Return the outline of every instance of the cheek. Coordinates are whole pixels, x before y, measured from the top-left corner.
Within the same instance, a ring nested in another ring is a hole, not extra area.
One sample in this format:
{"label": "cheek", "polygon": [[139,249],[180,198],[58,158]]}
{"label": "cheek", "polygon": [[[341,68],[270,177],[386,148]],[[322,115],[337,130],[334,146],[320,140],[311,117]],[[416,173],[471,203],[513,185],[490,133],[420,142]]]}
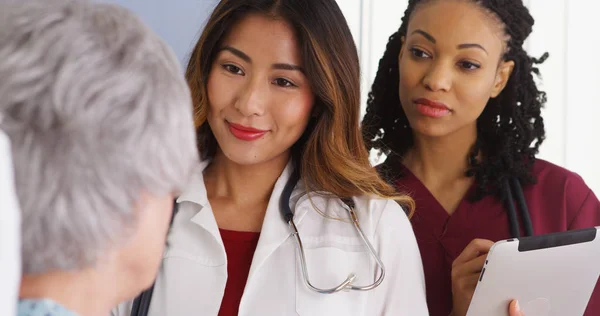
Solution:
{"label": "cheek", "polygon": [[420,81],[422,71],[418,65],[412,62],[405,57],[402,57],[399,63],[399,93],[401,96],[407,93],[409,89],[415,87]]}
{"label": "cheek", "polygon": [[410,75],[406,75],[406,70],[404,72],[400,74],[398,88],[397,86],[399,100],[393,100],[395,101],[397,105],[401,105],[407,112],[406,106],[411,103],[410,91],[414,90],[415,84],[410,80],[414,80]]}
{"label": "cheek", "polygon": [[493,78],[484,78],[480,77],[474,80],[461,80],[455,83],[455,89],[457,92],[457,98],[460,104],[468,105],[468,107],[474,111],[481,113],[485,107],[490,97],[493,85]]}
{"label": "cheek", "polygon": [[210,74],[207,82],[207,86],[208,104],[210,105],[209,112],[214,115],[224,109],[232,103],[234,98],[236,87],[229,81],[224,76],[220,75],[217,71],[213,70]]}
{"label": "cheek", "polygon": [[290,100],[289,99],[284,103],[275,103],[278,104],[285,104],[285,106],[277,106],[272,113],[273,116],[279,129],[285,131],[290,132],[296,136],[296,134],[301,134],[309,121],[313,110],[314,98],[311,91],[306,91]]}

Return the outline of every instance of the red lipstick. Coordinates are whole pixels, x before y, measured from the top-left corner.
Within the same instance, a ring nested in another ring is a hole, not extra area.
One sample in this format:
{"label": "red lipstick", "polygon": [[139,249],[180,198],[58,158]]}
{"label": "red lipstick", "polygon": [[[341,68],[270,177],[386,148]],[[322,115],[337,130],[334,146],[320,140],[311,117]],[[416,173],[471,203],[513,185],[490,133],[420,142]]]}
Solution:
{"label": "red lipstick", "polygon": [[260,138],[268,132],[268,130],[262,130],[233,123],[227,121],[229,128],[230,132],[237,138],[244,141],[251,141],[256,140]]}
{"label": "red lipstick", "polygon": [[443,103],[434,101],[424,98],[418,98],[413,101],[416,106],[418,112],[425,116],[436,118],[442,117],[451,114],[451,109]]}

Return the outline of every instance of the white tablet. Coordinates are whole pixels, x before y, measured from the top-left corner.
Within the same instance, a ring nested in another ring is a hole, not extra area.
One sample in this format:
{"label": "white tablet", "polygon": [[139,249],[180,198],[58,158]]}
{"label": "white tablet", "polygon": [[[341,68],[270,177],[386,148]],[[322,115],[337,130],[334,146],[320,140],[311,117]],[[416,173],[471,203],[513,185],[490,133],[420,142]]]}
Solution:
{"label": "white tablet", "polygon": [[600,274],[600,227],[499,241],[493,245],[488,254],[477,285],[467,316],[507,316],[509,303],[517,298],[526,316],[579,316],[583,315]]}

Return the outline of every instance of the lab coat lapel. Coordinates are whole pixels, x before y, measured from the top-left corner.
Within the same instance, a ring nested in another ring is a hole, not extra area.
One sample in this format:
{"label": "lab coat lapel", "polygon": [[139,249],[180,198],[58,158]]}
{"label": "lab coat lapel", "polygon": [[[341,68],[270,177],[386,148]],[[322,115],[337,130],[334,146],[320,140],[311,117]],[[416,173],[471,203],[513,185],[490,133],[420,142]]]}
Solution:
{"label": "lab coat lapel", "polygon": [[[291,236],[291,231],[288,225],[285,221],[281,213],[280,204],[280,199],[284,188],[293,170],[293,165],[290,161],[277,181],[272,192],[266,212],[261,231],[260,237],[253,259],[248,279],[249,281],[252,277],[270,255]],[[294,211],[297,198],[301,186],[297,184],[291,199],[291,209]],[[306,212],[306,208],[299,209],[294,215],[294,220],[297,225]]]}
{"label": "lab coat lapel", "polygon": [[189,185],[187,186],[188,190],[184,191],[177,200],[178,203],[187,201],[198,204],[201,208],[199,212],[192,216],[190,220],[204,229],[213,237],[220,246],[222,253],[221,255],[225,256],[225,251],[217,223],[209,203],[206,189],[203,177],[203,172],[210,162],[207,160],[203,160],[191,180]]}

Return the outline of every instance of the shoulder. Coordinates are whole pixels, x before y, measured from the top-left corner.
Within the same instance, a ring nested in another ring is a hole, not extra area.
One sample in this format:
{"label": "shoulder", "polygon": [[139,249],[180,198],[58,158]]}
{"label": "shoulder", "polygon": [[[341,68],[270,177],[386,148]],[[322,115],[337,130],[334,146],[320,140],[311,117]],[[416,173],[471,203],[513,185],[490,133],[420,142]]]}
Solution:
{"label": "shoulder", "polygon": [[536,159],[534,163],[532,172],[536,179],[541,179],[546,181],[551,180],[554,182],[579,182],[583,183],[583,180],[578,174],[567,169],[542,159]]}
{"label": "shoulder", "polygon": [[591,190],[580,175],[567,169],[544,160],[540,159],[536,159],[535,164],[534,162],[532,173],[535,178],[537,183],[533,187],[540,190],[545,194],[559,194],[574,198],[578,200],[583,200]]}
{"label": "shoulder", "polygon": [[414,238],[413,231],[405,209],[393,200],[362,196],[360,197],[355,197],[356,208],[358,218],[363,222],[367,222],[372,229],[373,236],[385,242],[389,238],[394,239],[399,242],[408,238]]}
{"label": "shoulder", "polygon": [[[377,235],[386,234],[389,230],[400,231],[404,231],[412,234],[412,229],[405,211],[396,201],[374,197],[366,196],[353,196],[354,209],[360,224],[366,235]],[[306,194],[299,198],[296,205],[298,210],[307,208],[306,216],[313,217],[318,220],[325,218],[349,219],[344,203],[337,197],[326,194],[319,194],[311,193],[309,198]],[[313,208],[318,210],[318,212],[310,212]]]}
{"label": "shoulder", "polygon": [[545,205],[545,212],[549,212],[550,209],[563,213],[559,216],[565,216],[567,226],[571,228],[578,227],[587,227],[597,225],[600,221],[600,202],[585,182],[581,176],[576,173],[541,159],[537,159],[534,164],[533,169],[533,175],[537,182],[533,185],[524,187],[524,192],[527,198]]}
{"label": "shoulder", "polygon": [[[357,216],[359,225],[368,241],[372,244],[373,248],[381,257],[384,263],[394,267],[394,271],[400,267],[415,265],[415,270],[420,265],[421,259],[413,229],[406,212],[396,201],[366,196],[358,196],[353,198],[355,205],[355,212]],[[337,234],[347,236],[351,232],[353,237],[349,239],[358,244],[364,243],[349,225],[349,217],[340,199],[332,197],[315,199],[314,204],[317,209],[324,211],[325,216],[312,210],[306,212],[306,216],[309,220],[313,229],[317,231],[314,235],[320,235]],[[323,218],[331,219],[332,218],[343,219],[343,221],[329,221]],[[321,208],[328,204],[329,207]]]}
{"label": "shoulder", "polygon": [[380,227],[383,226],[391,220],[393,224],[394,223],[410,226],[410,224],[407,215],[407,211],[394,200],[375,198],[370,198],[362,197],[358,200],[364,200],[364,203],[368,205],[367,210],[375,215],[377,215],[378,219],[378,224]]}
{"label": "shoulder", "polygon": [[18,308],[18,315],[21,316],[76,316],[76,314],[70,311],[61,305],[53,301],[46,299],[25,299],[19,301]]}

